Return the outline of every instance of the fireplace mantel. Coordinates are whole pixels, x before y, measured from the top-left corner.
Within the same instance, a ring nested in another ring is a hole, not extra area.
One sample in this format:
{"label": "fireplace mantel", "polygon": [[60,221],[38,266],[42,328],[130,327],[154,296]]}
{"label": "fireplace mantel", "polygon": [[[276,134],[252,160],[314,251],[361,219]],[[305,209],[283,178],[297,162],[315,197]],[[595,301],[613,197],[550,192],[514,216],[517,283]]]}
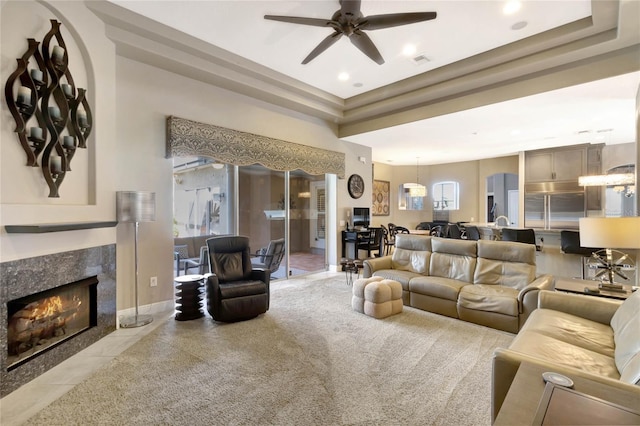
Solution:
{"label": "fireplace mantel", "polygon": [[77,230],[112,227],[117,225],[118,221],[102,221],[98,222],[86,222],[64,223],[35,224],[29,225],[5,225],[5,229],[7,233],[40,233],[57,232]]}

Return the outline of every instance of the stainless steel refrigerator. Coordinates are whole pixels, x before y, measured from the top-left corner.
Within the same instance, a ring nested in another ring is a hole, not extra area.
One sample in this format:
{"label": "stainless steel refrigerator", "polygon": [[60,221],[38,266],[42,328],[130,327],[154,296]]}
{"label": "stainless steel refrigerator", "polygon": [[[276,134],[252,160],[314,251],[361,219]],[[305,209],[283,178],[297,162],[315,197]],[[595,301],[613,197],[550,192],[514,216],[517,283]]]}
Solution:
{"label": "stainless steel refrigerator", "polygon": [[556,183],[555,185],[533,184],[529,184],[525,186],[525,227],[529,228],[546,229],[578,229],[578,222],[579,218],[584,217],[586,212],[585,193],[583,188],[568,184],[563,186]]}

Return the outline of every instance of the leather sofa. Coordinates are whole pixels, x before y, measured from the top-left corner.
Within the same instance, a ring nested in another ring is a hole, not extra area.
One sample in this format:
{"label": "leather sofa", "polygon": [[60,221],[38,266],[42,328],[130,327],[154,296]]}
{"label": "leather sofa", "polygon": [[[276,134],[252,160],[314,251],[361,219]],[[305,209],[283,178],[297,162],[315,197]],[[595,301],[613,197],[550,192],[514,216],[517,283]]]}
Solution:
{"label": "leather sofa", "polygon": [[539,291],[539,307],[533,312],[508,349],[498,349],[494,354],[492,372],[492,420],[496,418],[521,363],[525,362],[541,366],[543,370],[556,372],[572,378],[586,378],[599,384],[627,389],[637,394],[640,403],[640,329],[640,290],[636,292],[623,302],[598,297],[547,291]]}
{"label": "leather sofa", "polygon": [[403,304],[409,306],[514,333],[518,332],[532,311],[537,308],[538,292],[542,289],[553,289],[554,281],[551,275],[536,277],[535,246],[521,243],[483,240],[474,241],[442,238],[420,235],[398,234],[396,238],[396,247],[392,255],[364,261],[363,277],[378,276],[400,282],[403,289]]}

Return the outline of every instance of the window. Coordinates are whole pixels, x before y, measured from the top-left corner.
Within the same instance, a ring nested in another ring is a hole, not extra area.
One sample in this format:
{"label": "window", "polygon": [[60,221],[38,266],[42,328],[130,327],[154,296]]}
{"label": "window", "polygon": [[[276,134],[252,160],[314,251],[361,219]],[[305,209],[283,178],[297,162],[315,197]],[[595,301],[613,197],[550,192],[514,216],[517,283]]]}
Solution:
{"label": "window", "polygon": [[459,210],[459,183],[452,181],[437,182],[433,186],[433,206],[434,210]]}
{"label": "window", "polygon": [[417,186],[423,186],[413,183],[399,184],[398,195],[398,206],[399,210],[423,210],[425,202],[426,196],[412,196],[411,189]]}

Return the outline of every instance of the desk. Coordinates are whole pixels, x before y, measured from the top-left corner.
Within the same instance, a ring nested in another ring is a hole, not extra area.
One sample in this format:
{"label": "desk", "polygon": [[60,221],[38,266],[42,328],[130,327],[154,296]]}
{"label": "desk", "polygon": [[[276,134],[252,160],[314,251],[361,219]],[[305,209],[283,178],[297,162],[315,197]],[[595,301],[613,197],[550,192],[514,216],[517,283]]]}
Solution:
{"label": "desk", "polygon": [[[361,239],[369,236],[369,230],[358,230],[346,231],[342,230],[342,253],[341,258],[350,258],[357,259],[358,257],[357,242]],[[346,247],[347,243],[354,245],[354,256],[348,256],[346,252]]]}
{"label": "desk", "polygon": [[[532,425],[545,389],[545,384],[541,374],[549,370],[549,368],[523,362],[519,367],[501,408],[494,422],[494,426]],[[585,394],[621,405],[625,407],[633,408],[637,406],[640,393],[634,392],[597,382],[581,377],[559,372],[574,380],[574,389]],[[567,407],[567,411],[573,408]]]}

